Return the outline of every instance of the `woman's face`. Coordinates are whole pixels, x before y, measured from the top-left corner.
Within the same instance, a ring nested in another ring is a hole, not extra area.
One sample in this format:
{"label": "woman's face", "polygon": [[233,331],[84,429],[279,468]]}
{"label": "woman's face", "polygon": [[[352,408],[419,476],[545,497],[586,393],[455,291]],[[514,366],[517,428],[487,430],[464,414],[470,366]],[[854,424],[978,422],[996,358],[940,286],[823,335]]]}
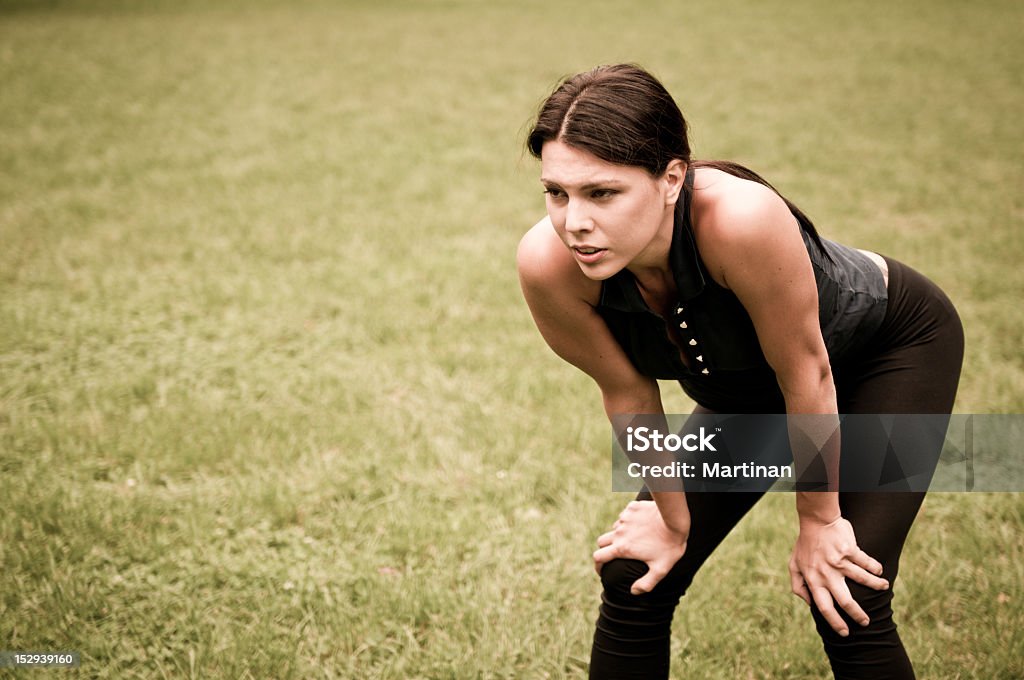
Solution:
{"label": "woman's face", "polygon": [[555,230],[573,255],[584,274],[594,280],[604,280],[625,268],[664,267],[671,240],[674,206],[680,190],[685,169],[681,162],[675,160],[661,177],[654,177],[641,167],[611,164],[586,151],[572,147],[560,141],[549,141],[543,145],[541,181],[545,188],[547,212]]}

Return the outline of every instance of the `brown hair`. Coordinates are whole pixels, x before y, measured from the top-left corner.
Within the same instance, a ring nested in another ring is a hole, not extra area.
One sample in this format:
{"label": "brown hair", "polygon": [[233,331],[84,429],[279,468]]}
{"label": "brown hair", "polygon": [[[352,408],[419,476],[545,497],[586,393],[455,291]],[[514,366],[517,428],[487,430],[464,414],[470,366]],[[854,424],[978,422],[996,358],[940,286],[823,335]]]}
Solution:
{"label": "brown hair", "polygon": [[641,67],[629,63],[597,67],[564,79],[540,107],[536,121],[527,138],[527,147],[532,156],[540,159],[543,146],[548,141],[559,140],[570,146],[584,150],[609,163],[645,168],[653,176],[661,175],[672,160],[680,160],[695,167],[709,167],[767,186],[780,196],[803,228],[828,258],[815,228],[809,219],[760,175],[738,164],[726,161],[692,161],[686,121],[674,99],[657,79]]}

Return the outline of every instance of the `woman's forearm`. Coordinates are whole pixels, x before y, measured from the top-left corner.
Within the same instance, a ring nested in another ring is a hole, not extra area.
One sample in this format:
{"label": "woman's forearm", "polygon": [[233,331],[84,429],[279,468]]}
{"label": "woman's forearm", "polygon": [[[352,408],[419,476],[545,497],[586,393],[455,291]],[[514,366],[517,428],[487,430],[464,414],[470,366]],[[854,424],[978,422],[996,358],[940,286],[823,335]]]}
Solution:
{"label": "woman's forearm", "polygon": [[[657,382],[652,379],[620,394],[615,393],[603,395],[606,413],[613,427],[625,428],[623,416],[640,415],[644,425],[667,435],[668,428]],[[689,514],[681,481],[678,490],[665,489],[666,479],[650,480],[656,484],[648,483],[649,488],[656,487],[660,490],[650,492],[666,525],[675,532],[689,533]],[[666,461],[651,460],[652,465],[671,463],[670,454],[665,453]],[[623,432],[615,431],[615,437],[622,442]]]}
{"label": "woman's forearm", "polygon": [[796,496],[797,511],[801,522],[830,523],[840,516],[838,493],[840,461],[840,432],[835,389],[830,372],[808,390],[785,392],[789,434],[798,485]]}

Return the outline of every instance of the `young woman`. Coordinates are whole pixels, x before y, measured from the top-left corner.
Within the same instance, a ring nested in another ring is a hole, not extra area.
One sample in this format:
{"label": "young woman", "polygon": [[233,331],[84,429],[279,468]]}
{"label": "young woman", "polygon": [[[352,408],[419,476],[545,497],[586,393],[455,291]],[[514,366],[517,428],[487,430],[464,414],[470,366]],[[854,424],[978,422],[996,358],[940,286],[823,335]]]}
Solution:
{"label": "young woman", "polygon": [[[817,414],[860,413],[951,413],[963,356],[963,332],[953,305],[934,284],[902,263],[820,238],[810,221],[757,174],[732,163],[691,160],[685,120],[671,96],[653,76],[635,65],[602,66],[563,81],[543,104],[528,140],[529,151],[540,160],[548,214],[521,239],[517,260],[523,292],[540,332],[554,352],[596,380],[607,415],[662,413],[658,379],[675,379],[698,405],[695,412]],[[836,678],[913,678],[913,671],[893,621],[891,603],[901,550],[924,493],[838,492],[796,493],[799,533],[789,566],[793,592],[807,601]],[[592,648],[591,678],[667,678],[673,611],[703,562],[761,495],[757,493],[692,493],[652,491],[629,504],[609,532],[599,537],[594,559],[604,590]]]}

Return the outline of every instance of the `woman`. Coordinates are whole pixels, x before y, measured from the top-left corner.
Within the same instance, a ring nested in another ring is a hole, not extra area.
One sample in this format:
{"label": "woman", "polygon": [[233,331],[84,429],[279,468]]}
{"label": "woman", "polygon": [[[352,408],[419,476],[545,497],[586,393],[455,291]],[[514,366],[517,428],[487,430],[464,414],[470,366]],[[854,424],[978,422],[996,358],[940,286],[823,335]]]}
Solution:
{"label": "woman", "polygon": [[[808,219],[755,173],[732,163],[692,161],[683,115],[659,81],[637,66],[600,67],[564,80],[543,104],[526,144],[540,164],[548,214],[521,239],[517,260],[523,292],[540,332],[554,351],[597,381],[607,415],[662,413],[658,379],[676,379],[698,405],[695,412],[817,414],[858,413],[951,413],[962,361],[963,333],[954,307],[934,284],[899,262],[821,239]],[[901,550],[924,493],[797,492],[799,534],[789,565],[793,591],[808,603],[836,678],[911,678],[914,674],[893,622],[891,603]],[[759,497],[760,493],[692,493],[650,491],[628,505],[610,531],[600,536],[594,558],[604,589],[592,650],[591,678],[652,678],[668,676],[670,626],[674,608],[704,561]]]}

